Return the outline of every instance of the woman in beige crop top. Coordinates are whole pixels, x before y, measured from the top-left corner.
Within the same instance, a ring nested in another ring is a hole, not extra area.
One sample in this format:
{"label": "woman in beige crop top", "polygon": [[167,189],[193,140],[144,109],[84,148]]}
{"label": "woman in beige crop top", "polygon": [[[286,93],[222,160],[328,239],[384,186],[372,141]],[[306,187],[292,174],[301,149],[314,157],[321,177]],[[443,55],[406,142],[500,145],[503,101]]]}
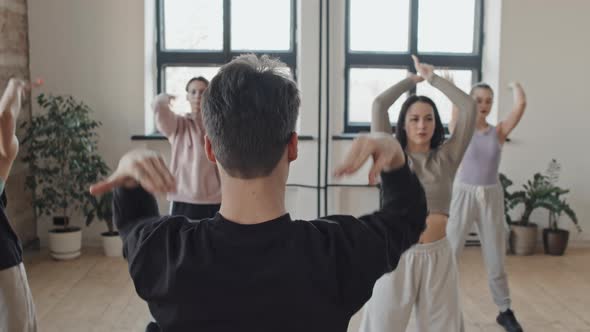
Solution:
{"label": "woman in beige crop top", "polygon": [[411,96],[403,103],[397,124],[396,137],[406,152],[412,169],[417,175],[425,189],[429,211],[426,230],[421,235],[420,242],[404,253],[396,270],[380,279],[375,285],[372,298],[366,305],[360,331],[405,331],[411,312],[415,309],[418,331],[464,331],[459,298],[457,267],[446,234],[446,230],[454,177],[473,134],[475,126],[476,110],[473,99],[450,82],[436,75],[432,65],[422,63],[413,55],[414,64],[419,75],[413,74],[380,94],[373,103],[371,131],[392,133],[388,112],[389,107],[403,94],[425,80],[445,94],[460,110],[452,137],[445,141],[443,125],[434,102],[426,96]]}
{"label": "woman in beige crop top", "polygon": [[427,243],[439,240],[445,237],[445,232],[451,198],[453,180],[462,158],[474,133],[476,114],[475,104],[472,98],[450,82],[434,74],[434,66],[427,64],[421,64],[418,59],[414,58],[417,70],[420,76],[414,74],[385,91],[376,98],[373,104],[371,131],[393,133],[387,110],[400,96],[425,79],[431,84],[445,94],[459,110],[456,120],[455,129],[452,136],[445,142],[444,128],[434,102],[426,96],[411,96],[403,103],[398,120],[396,136],[412,163],[412,168],[423,184],[427,197],[430,215],[427,221],[427,228],[423,234],[420,243]]}

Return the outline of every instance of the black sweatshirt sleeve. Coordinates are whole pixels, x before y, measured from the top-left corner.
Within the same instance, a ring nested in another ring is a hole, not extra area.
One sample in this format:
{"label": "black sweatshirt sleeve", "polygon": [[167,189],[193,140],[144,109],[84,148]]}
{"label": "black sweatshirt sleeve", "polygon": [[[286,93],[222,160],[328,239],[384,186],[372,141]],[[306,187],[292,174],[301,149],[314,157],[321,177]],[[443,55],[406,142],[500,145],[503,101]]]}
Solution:
{"label": "black sweatshirt sleeve", "polygon": [[140,297],[147,301],[158,296],[168,296],[168,289],[171,285],[171,280],[175,280],[175,268],[186,258],[183,251],[190,246],[188,242],[192,239],[188,232],[183,231],[197,225],[184,216],[160,216],[155,197],[140,187],[130,189],[118,188],[114,191],[113,206],[114,219],[123,241],[124,256],[128,260],[129,270],[137,292]]}
{"label": "black sweatshirt sleeve", "polygon": [[402,253],[417,242],[426,225],[427,207],[425,192],[417,176],[411,172],[407,163],[404,167],[394,172],[382,173],[382,208],[374,213],[359,218],[367,227],[371,228],[380,239],[386,245],[384,257],[385,261],[384,272],[390,272],[394,270]]}
{"label": "black sweatshirt sleeve", "polygon": [[113,195],[113,218],[123,242],[124,255],[130,262],[143,242],[155,228],[157,222],[160,218],[157,202],[154,196],[143,189],[141,186],[132,189],[128,189],[120,187],[115,189]]}
{"label": "black sweatshirt sleeve", "polygon": [[427,209],[425,193],[418,179],[410,170],[407,164],[400,169],[390,172],[381,174],[382,184],[382,208],[374,213],[363,216],[358,219],[350,216],[330,216],[312,222],[320,231],[324,233],[335,261],[335,280],[338,284],[340,301],[352,315],[370,298],[374,284],[383,274],[393,271],[397,266],[402,254],[419,240],[421,234],[425,228]]}

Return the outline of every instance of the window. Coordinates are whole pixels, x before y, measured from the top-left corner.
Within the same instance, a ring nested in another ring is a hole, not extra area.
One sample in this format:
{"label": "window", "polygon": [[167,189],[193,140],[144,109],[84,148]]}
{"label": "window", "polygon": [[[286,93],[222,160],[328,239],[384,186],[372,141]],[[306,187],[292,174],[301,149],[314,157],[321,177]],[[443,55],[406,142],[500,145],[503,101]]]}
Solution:
{"label": "window", "polygon": [[[383,68],[353,68],[349,69],[349,111],[349,122],[356,123],[370,122],[371,102],[377,95],[389,87],[393,82],[403,80],[407,75],[407,69]],[[392,105],[389,111],[392,121],[396,121],[398,115],[403,101],[402,97]]]}
{"label": "window", "polygon": [[[372,100],[382,91],[406,77],[408,71],[414,71],[410,54],[417,54],[423,62],[431,63],[439,68],[447,68],[454,78],[456,85],[466,91],[479,79],[481,70],[482,28],[482,0],[346,0],[345,71],[345,132],[356,132],[369,130]],[[412,93],[422,94],[431,97],[436,104],[441,116],[443,123],[448,123],[451,115],[451,102],[441,93],[427,83],[420,83]],[[405,99],[403,96],[389,109],[391,122],[395,126],[401,105]]]}
{"label": "window", "polygon": [[[288,65],[291,73],[295,73],[296,57],[295,26],[295,0],[157,0],[157,19],[158,33],[157,46],[158,92],[165,92],[184,97],[186,81],[195,76],[202,76],[210,80],[215,74],[220,66],[230,61],[234,57],[244,53],[269,54],[279,58]],[[191,111],[185,98],[178,98],[174,106],[174,111],[181,114]],[[261,18],[259,13],[270,13]]]}

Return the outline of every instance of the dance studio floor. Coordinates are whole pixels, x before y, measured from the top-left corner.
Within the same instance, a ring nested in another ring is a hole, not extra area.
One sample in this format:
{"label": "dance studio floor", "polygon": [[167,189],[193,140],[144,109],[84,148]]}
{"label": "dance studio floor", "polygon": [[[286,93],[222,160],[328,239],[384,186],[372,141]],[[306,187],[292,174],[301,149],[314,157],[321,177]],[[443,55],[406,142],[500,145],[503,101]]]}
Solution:
{"label": "dance studio floor", "polygon": [[[31,287],[37,308],[40,330],[45,332],[62,331],[143,331],[149,318],[147,307],[135,294],[125,262],[122,258],[108,258],[103,256],[99,248],[86,248],[79,259],[65,262],[52,261],[46,251],[28,254],[25,261]],[[528,257],[508,256],[507,267],[515,311],[526,331],[590,331],[590,248],[569,249],[564,257],[553,257],[540,254]],[[466,331],[502,331],[495,323],[496,309],[489,294],[486,277],[479,248],[466,248],[460,269]],[[351,322],[349,331],[357,331],[360,318],[358,313]],[[407,331],[413,331],[413,323]]]}

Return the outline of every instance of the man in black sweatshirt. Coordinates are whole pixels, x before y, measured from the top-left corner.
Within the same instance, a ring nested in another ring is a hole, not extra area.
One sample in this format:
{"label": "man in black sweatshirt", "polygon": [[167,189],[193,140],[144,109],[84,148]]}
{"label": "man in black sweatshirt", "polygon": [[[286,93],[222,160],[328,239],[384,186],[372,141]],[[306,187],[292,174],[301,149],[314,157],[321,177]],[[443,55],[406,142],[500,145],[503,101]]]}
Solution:
{"label": "man in black sweatshirt", "polygon": [[284,74],[284,64],[265,56],[243,55],[224,66],[213,79],[203,98],[203,118],[206,130],[205,147],[209,160],[218,165],[222,190],[221,210],[214,218],[195,221],[182,216],[160,216],[153,193],[174,191],[175,181],[159,154],[146,150],[134,150],[123,156],[115,173],[106,180],[93,186],[90,191],[96,195],[114,188],[114,217],[124,242],[124,250],[138,295],[148,303],[152,314],[163,331],[346,331],[350,318],[370,298],[375,281],[384,274],[394,270],[402,253],[416,243],[425,226],[427,211],[424,192],[418,180],[410,171],[401,147],[390,134],[362,136],[355,140],[344,162],[335,171],[336,177],[354,173],[371,157],[374,161],[368,178],[372,184],[380,174],[383,193],[382,210],[359,218],[343,215],[336,215],[308,221],[291,219],[285,208],[284,197],[290,162],[297,158],[297,136],[295,129],[300,99],[296,84]]}

